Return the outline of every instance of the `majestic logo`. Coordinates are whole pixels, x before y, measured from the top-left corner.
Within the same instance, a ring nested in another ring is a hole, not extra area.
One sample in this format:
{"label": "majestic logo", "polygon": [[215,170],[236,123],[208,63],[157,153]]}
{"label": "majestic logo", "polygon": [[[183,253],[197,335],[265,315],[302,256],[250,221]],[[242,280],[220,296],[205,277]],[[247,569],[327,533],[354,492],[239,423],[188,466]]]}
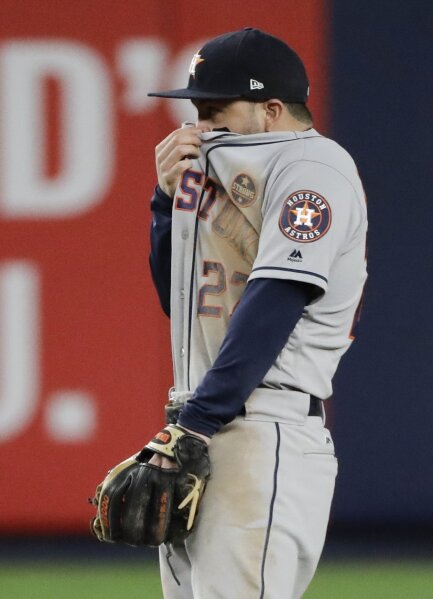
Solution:
{"label": "majestic logo", "polygon": [[306,243],[316,241],[325,235],[331,224],[331,211],[328,203],[323,196],[311,191],[305,190],[301,190],[290,195],[285,201],[280,216],[279,224],[281,232],[287,237],[301,243]]}
{"label": "majestic logo", "polygon": [[303,258],[303,257],[300,250],[298,250],[294,249],[288,258],[289,261],[294,262],[301,262]]}
{"label": "majestic logo", "polygon": [[256,188],[254,182],[251,177],[243,173],[241,173],[235,177],[231,187],[231,194],[236,204],[241,207],[246,207],[251,205],[255,201],[256,197]]}
{"label": "majestic logo", "polygon": [[195,79],[197,65],[203,62],[204,62],[205,59],[201,57],[200,53],[198,51],[193,57],[190,64],[189,70],[189,74],[193,76]]}
{"label": "majestic logo", "polygon": [[265,88],[264,87],[264,84],[254,79],[250,79],[250,90],[261,89]]}

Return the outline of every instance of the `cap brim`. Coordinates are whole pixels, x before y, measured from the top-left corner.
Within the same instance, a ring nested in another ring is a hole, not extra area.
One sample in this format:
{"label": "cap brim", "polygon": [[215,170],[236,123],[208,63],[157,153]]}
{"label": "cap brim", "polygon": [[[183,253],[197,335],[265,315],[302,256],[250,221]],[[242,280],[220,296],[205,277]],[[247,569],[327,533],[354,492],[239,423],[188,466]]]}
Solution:
{"label": "cap brim", "polygon": [[238,94],[231,94],[223,93],[207,92],[207,91],[184,88],[185,89],[179,89],[161,92],[152,92],[147,94],[148,96],[157,97],[167,98],[188,99],[210,99],[234,99],[242,97]]}

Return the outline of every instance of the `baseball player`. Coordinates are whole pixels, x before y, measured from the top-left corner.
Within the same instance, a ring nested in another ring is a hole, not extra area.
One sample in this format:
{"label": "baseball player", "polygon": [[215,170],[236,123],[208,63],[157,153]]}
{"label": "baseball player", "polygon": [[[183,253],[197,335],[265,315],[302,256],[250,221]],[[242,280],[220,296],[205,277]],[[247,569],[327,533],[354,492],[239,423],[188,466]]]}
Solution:
{"label": "baseball player", "polygon": [[333,441],[325,426],[324,403],[332,394],[332,379],[340,359],[350,345],[366,276],[365,251],[367,221],[364,194],[355,164],[345,150],[313,129],[311,115],[306,106],[310,86],[301,59],[282,41],[257,29],[248,28],[211,39],[192,57],[187,88],[150,95],[191,99],[198,112],[196,124],[175,130],[156,147],[157,188],[151,202],[152,214],[150,267],[163,309],[171,320],[174,386],[170,394],[169,421],[177,423],[148,444],[149,467],[169,472],[174,469],[173,453],[158,450],[174,434],[194,438],[203,454],[209,453],[210,475],[192,533],[184,539],[160,545],[160,564],[164,599],[299,599],[314,575],[324,542],[337,470]]}

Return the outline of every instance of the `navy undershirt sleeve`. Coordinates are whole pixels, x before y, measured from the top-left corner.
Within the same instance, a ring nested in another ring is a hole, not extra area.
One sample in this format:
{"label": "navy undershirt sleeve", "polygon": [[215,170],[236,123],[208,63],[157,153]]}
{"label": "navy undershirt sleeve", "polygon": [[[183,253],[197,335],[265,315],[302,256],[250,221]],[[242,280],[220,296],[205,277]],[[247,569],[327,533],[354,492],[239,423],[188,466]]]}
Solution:
{"label": "navy undershirt sleeve", "polygon": [[204,377],[191,398],[183,408],[178,421],[183,426],[206,435],[211,436],[240,413],[247,398],[259,385],[283,348],[300,317],[306,304],[310,301],[315,288],[308,284],[278,279],[254,279],[248,284],[235,312],[230,321],[226,335],[214,364]]}
{"label": "navy undershirt sleeve", "polygon": [[150,236],[151,246],[151,251],[149,259],[150,267],[153,281],[158,294],[161,306],[166,315],[170,317],[170,296],[171,274],[171,248],[172,204],[173,200],[161,190],[159,186],[156,186],[154,195],[151,200],[152,219]]}

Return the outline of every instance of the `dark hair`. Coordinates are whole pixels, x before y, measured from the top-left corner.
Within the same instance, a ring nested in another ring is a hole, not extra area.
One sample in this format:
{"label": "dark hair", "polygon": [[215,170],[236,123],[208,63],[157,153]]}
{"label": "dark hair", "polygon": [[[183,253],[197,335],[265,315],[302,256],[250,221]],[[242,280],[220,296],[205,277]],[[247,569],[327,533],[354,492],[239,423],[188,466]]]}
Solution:
{"label": "dark hair", "polygon": [[313,125],[313,118],[311,113],[309,109],[305,104],[301,103],[290,103],[284,102],[287,109],[291,116],[292,116],[304,124],[311,126]]}

